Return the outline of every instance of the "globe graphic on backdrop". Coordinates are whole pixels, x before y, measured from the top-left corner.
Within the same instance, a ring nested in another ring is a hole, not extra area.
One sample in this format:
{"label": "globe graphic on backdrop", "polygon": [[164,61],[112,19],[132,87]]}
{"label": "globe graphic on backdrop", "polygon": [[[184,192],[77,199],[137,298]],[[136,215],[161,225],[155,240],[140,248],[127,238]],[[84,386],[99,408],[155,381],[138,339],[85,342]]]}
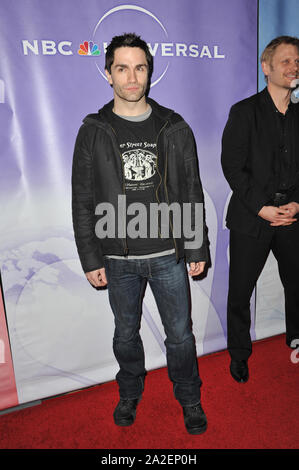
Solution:
{"label": "globe graphic on backdrop", "polygon": [[[14,342],[16,349],[23,359],[22,364],[38,363],[42,366],[49,366],[63,373],[71,373],[76,363],[76,369],[89,357],[90,366],[98,364],[95,348],[99,345],[98,353],[103,360],[112,361],[111,336],[101,334],[103,318],[105,322],[105,331],[110,330],[112,336],[113,328],[113,322],[110,310],[106,291],[99,292],[91,287],[84,275],[72,240],[60,237],[50,237],[41,241],[29,242],[2,253],[2,274],[4,279],[5,293],[5,299],[9,313],[9,320]],[[19,379],[26,374],[26,368],[21,367],[19,371]],[[74,345],[74,337],[77,338]],[[80,335],[78,341],[78,330]]]}

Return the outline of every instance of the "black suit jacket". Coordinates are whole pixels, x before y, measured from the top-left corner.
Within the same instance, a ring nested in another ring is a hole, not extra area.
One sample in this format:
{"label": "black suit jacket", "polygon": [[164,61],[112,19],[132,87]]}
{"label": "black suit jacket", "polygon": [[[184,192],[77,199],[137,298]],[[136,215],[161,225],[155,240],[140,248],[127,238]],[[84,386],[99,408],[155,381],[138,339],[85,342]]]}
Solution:
{"label": "black suit jacket", "polygon": [[[224,174],[233,192],[228,208],[226,219],[228,228],[257,237],[270,234],[274,228],[257,214],[264,205],[269,205],[278,189],[279,179],[279,171],[280,145],[277,126],[273,109],[273,102],[266,87],[263,91],[237,103],[231,108],[228,120],[223,133],[221,162]],[[295,185],[291,192],[289,201],[299,202],[299,137],[296,141],[295,156]],[[293,104],[295,117],[292,132],[299,133],[299,104]]]}

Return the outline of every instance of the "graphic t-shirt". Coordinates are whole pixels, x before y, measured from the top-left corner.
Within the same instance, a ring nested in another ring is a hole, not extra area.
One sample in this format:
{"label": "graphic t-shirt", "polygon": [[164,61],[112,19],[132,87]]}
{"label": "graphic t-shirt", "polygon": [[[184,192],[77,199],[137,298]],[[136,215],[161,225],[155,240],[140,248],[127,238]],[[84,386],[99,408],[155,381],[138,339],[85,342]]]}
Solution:
{"label": "graphic t-shirt", "polygon": [[[127,207],[133,203],[142,203],[146,211],[146,226],[140,227],[135,217],[142,214],[138,211],[133,215],[127,215],[127,243],[129,251],[129,255],[140,255],[160,252],[174,248],[173,240],[170,231],[168,238],[150,238],[150,203],[159,203],[156,193],[158,186],[162,183],[157,164],[157,138],[159,130],[153,115],[150,110],[145,115],[134,117],[132,121],[117,115],[112,112],[112,125],[115,131],[118,141],[124,176],[125,191]],[[130,230],[130,220],[131,222],[131,228],[135,226],[135,234],[138,232],[137,238],[132,238]],[[142,220],[139,216],[137,220]]]}

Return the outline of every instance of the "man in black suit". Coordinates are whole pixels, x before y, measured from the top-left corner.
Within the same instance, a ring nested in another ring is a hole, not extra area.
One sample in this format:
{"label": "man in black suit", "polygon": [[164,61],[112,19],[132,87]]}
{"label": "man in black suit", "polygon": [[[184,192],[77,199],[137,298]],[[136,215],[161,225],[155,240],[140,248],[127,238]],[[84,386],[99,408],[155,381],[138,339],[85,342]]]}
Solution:
{"label": "man in black suit", "polygon": [[222,166],[224,174],[233,192],[228,208],[227,219],[227,226],[230,230],[230,266],[227,317],[228,335],[228,349],[231,357],[230,370],[233,378],[239,382],[246,382],[248,378],[248,366],[247,362],[252,350],[250,331],[250,297],[271,249],[276,258],[285,295],[286,341],[291,348],[294,340],[299,338],[299,151],[299,105],[292,102],[291,93],[299,78],[299,38],[282,36],[271,41],[261,56],[261,64],[267,84],[263,91],[232,106],[222,139]]}

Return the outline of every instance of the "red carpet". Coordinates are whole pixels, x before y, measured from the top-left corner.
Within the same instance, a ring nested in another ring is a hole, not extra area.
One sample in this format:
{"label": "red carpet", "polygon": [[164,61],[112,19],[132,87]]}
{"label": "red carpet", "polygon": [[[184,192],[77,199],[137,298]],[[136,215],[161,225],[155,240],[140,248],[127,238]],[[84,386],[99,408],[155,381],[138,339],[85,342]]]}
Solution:
{"label": "red carpet", "polygon": [[260,449],[299,449],[299,443],[299,363],[293,363],[290,357],[291,351],[285,344],[284,334],[254,343],[252,356],[249,361],[250,379],[246,384],[238,384],[232,379],[228,370],[229,364],[229,356],[226,350],[199,358],[200,375],[203,381],[202,392],[202,404],[208,419],[208,429],[203,435],[191,436],[185,431],[181,408],[173,396],[172,387],[165,368],[148,372],[144,396],[138,408],[136,421],[132,427],[120,428],[114,425],[112,414],[118,400],[117,385],[112,382],[45,401],[40,405],[7,414],[0,417],[0,449],[7,449]]}

